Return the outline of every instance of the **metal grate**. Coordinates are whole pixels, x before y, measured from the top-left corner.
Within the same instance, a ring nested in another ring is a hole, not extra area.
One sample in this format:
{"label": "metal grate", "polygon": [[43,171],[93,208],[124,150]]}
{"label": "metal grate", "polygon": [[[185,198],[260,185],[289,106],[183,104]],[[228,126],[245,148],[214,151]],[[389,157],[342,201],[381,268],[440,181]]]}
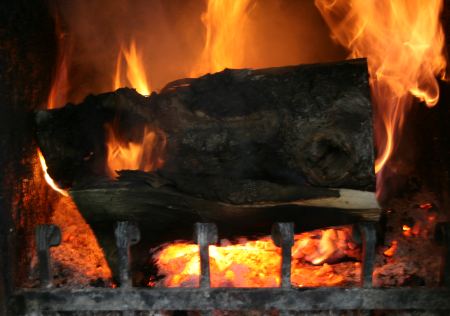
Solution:
{"label": "metal grate", "polygon": [[[55,225],[42,225],[38,227],[36,236],[38,247],[41,289],[22,289],[16,292],[13,302],[14,314],[22,315],[166,315],[162,311],[197,311],[203,314],[211,314],[215,311],[237,311],[249,313],[259,311],[261,315],[281,314],[288,315],[369,315],[369,311],[379,310],[402,311],[426,311],[431,315],[448,315],[450,308],[449,264],[444,264],[443,282],[442,287],[436,288],[419,287],[415,288],[373,288],[372,283],[372,274],[374,266],[376,239],[376,231],[374,223],[359,223],[356,230],[361,238],[363,253],[361,283],[359,287],[345,288],[336,287],[318,288],[295,288],[291,286],[291,251],[294,235],[294,225],[290,223],[275,223],[271,234],[275,244],[282,249],[282,259],[281,286],[277,288],[211,288],[208,246],[217,242],[217,226],[211,223],[195,223],[195,241],[199,245],[201,265],[200,288],[134,288],[131,283],[130,258],[130,246],[138,242],[140,235],[138,228],[130,222],[118,222],[115,233],[119,257],[119,270],[120,288],[82,289],[52,288],[49,248],[58,245],[60,240],[60,231]],[[450,223],[441,223],[437,229],[436,240],[446,246],[446,260],[450,259]]]}

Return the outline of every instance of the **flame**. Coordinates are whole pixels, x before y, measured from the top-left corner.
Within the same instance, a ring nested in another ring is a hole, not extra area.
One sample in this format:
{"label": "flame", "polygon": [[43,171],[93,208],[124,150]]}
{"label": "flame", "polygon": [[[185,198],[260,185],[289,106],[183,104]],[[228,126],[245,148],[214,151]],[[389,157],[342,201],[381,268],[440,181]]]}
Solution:
{"label": "flame", "polygon": [[246,37],[245,31],[248,20],[248,13],[250,4],[253,0],[242,0],[238,1],[232,0],[208,0],[206,11],[202,13],[201,19],[206,29],[206,34],[205,43],[199,60],[191,72],[191,77],[196,77],[208,73],[212,73],[220,71],[226,68],[240,68],[244,67],[244,52]]}
{"label": "flame", "polygon": [[165,139],[160,140],[160,138],[155,131],[145,128],[143,134],[142,142],[124,142],[119,140],[114,130],[110,125],[106,126],[107,136],[107,166],[109,174],[113,177],[117,175],[116,171],[123,170],[135,170],[152,171],[162,166],[164,162],[160,154],[165,146]]}
{"label": "flame", "polygon": [[67,101],[68,85],[68,79],[67,58],[65,54],[61,58],[60,64],[61,63],[55,76],[54,82],[51,88],[48,99],[47,104],[47,109],[53,109],[64,105],[66,99]]}
{"label": "flame", "polygon": [[[264,237],[254,241],[241,240],[236,244],[231,244],[227,241],[222,241],[222,246],[209,246],[212,287],[274,287],[280,285],[281,251],[272,241],[269,237]],[[292,253],[293,262],[292,271],[292,282],[298,286],[336,285],[344,281],[344,276],[336,272],[330,263],[346,257],[358,257],[359,252],[355,244],[351,240],[351,228],[344,227],[340,228],[314,231],[295,235]],[[155,260],[160,274],[166,275],[163,281],[165,286],[172,287],[198,285],[200,267],[199,248],[195,244],[183,242],[175,242],[163,246],[161,250],[154,255]],[[354,269],[359,266],[352,263],[350,268]]]}
{"label": "flame", "polygon": [[443,4],[441,0],[395,0],[389,1],[343,0],[315,0],[315,3],[331,30],[333,39],[350,50],[350,58],[367,57],[368,61],[373,98],[381,122],[377,122],[376,137],[378,152],[375,168],[376,173],[381,171],[395,150],[396,140],[399,136],[403,124],[405,112],[411,107],[413,101],[412,94],[430,106],[434,106],[439,98],[439,88],[435,75],[444,75],[446,61],[443,55],[444,36],[440,21],[440,15]]}
{"label": "flame", "polygon": [[44,177],[47,183],[53,190],[66,197],[68,196],[68,192],[58,187],[57,185],[48,173],[48,168],[44,157],[39,147],[37,151],[42,170],[44,173]]}
{"label": "flame", "polygon": [[142,52],[137,48],[135,40],[131,40],[130,44],[128,48],[122,46],[118,55],[116,63],[116,68],[113,81],[113,86],[114,90],[115,90],[126,85],[122,78],[122,59],[125,59],[126,65],[126,77],[130,85],[137,90],[140,94],[145,95],[150,95],[151,91],[151,87],[147,79],[145,66],[143,62]]}
{"label": "flame", "polygon": [[69,88],[68,65],[70,54],[70,44],[64,31],[63,30],[62,23],[59,15],[55,15],[55,32],[57,37],[58,47],[58,53],[56,62],[56,66],[52,84],[47,101],[46,105],[47,109],[52,109],[63,106],[67,100],[67,97]]}

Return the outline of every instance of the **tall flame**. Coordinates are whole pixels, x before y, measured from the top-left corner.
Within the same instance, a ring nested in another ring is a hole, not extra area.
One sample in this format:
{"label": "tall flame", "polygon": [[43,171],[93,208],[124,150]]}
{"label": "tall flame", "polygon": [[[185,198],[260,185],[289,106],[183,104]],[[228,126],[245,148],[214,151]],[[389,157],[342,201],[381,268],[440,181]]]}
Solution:
{"label": "tall flame", "polygon": [[67,56],[65,54],[61,57],[60,66],[56,69],[58,69],[55,75],[55,79],[50,91],[47,103],[47,109],[53,109],[63,105],[67,98],[68,82]]}
{"label": "tall flame", "polygon": [[315,3],[331,30],[334,40],[351,50],[350,58],[367,57],[368,61],[372,91],[380,122],[376,122],[376,138],[378,153],[375,169],[377,173],[381,171],[395,150],[396,142],[403,124],[405,112],[411,107],[413,100],[412,95],[416,96],[430,107],[437,103],[439,96],[439,88],[435,76],[443,73],[446,66],[446,61],[443,55],[444,36],[440,21],[440,15],[443,5],[442,0],[376,0],[315,0]]}
{"label": "tall flame", "polygon": [[129,47],[122,46],[117,58],[115,75],[114,76],[113,88],[117,89],[126,85],[122,78],[122,59],[125,59],[126,65],[126,77],[130,85],[137,90],[140,94],[145,95],[150,95],[151,87],[147,79],[145,66],[143,62],[143,57],[142,52],[138,49],[134,40],[133,39],[130,43]]}
{"label": "tall flame", "polygon": [[47,99],[47,109],[52,109],[63,106],[67,99],[68,90],[69,86],[68,69],[68,64],[70,55],[69,42],[65,33],[63,32],[61,22],[58,15],[55,19],[55,31],[57,36],[58,46],[58,54],[56,62],[56,67],[54,75],[52,84],[49,95]]}
{"label": "tall flame", "polygon": [[220,71],[226,68],[239,68],[244,67],[244,52],[246,36],[245,30],[248,19],[249,6],[252,0],[208,0],[206,12],[202,14],[201,18],[206,30],[206,34],[205,43],[199,60],[192,70],[190,76],[195,77],[208,73],[212,73]]}

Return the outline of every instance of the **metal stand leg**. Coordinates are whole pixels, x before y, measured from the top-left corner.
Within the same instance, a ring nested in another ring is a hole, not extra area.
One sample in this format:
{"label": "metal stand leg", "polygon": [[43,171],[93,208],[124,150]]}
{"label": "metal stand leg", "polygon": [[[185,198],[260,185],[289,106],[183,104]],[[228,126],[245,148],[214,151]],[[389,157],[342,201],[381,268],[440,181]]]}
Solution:
{"label": "metal stand leg", "polygon": [[[200,259],[200,288],[205,289],[209,289],[211,286],[210,265],[209,250],[209,245],[217,243],[218,239],[218,233],[217,226],[212,223],[196,223],[195,226],[194,238],[195,242],[199,245]],[[213,316],[213,310],[202,310],[201,313],[202,316]]]}
{"label": "metal stand leg", "polygon": [[218,239],[218,235],[217,226],[212,223],[195,223],[195,234],[194,238],[196,243],[199,245],[200,253],[201,272],[200,277],[200,288],[211,288],[210,270],[209,245],[217,243]]}
{"label": "metal stand leg", "polygon": [[282,249],[282,259],[281,282],[281,287],[286,288],[291,288],[291,269],[292,251],[292,247],[294,243],[294,223],[275,223],[272,228],[272,238],[276,246],[281,247]]}
{"label": "metal stand leg", "polygon": [[132,281],[130,265],[130,247],[138,243],[140,239],[140,232],[137,226],[133,223],[126,221],[118,222],[115,231],[116,243],[118,251],[119,278],[120,287],[125,288],[132,288]]}
{"label": "metal stand leg", "polygon": [[438,244],[444,246],[444,255],[441,273],[441,285],[446,287],[450,287],[450,223],[446,222],[438,223],[436,226],[435,238]]}
{"label": "metal stand leg", "polygon": [[373,273],[375,260],[376,250],[377,236],[375,224],[370,222],[367,222],[358,224],[358,228],[360,232],[362,241],[362,249],[363,259],[361,273],[361,286],[365,288],[373,287]]}
{"label": "metal stand leg", "polygon": [[40,283],[41,287],[46,288],[52,287],[53,276],[51,270],[50,248],[54,247],[59,245],[61,241],[61,232],[59,228],[55,225],[38,225],[35,230],[36,236],[36,244],[38,259],[39,273]]}

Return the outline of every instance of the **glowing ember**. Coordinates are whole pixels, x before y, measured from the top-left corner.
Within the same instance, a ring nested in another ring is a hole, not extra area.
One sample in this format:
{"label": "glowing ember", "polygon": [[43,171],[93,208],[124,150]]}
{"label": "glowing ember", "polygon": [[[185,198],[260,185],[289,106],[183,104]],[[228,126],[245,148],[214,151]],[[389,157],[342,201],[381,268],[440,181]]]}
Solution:
{"label": "glowing ember", "polygon": [[412,233],[411,231],[411,227],[410,227],[407,225],[403,225],[402,229],[403,231],[403,235],[406,237],[410,237]]}
{"label": "glowing ember", "polygon": [[[275,287],[280,285],[281,253],[280,248],[276,247],[269,237],[264,237],[255,241],[241,240],[236,244],[231,244],[226,241],[222,241],[222,246],[209,246],[210,258],[212,287]],[[351,240],[351,228],[339,228],[313,231],[296,235],[292,253],[292,282],[297,286],[330,286],[345,283],[345,276],[340,273],[330,264],[347,257],[359,258],[359,250]],[[165,245],[154,256],[160,274],[165,275],[163,285],[168,287],[189,286],[197,286],[199,281],[200,266],[199,249],[195,244],[183,242],[177,242]],[[359,264],[354,262],[346,263],[352,271],[359,269]]]}
{"label": "glowing ember", "polygon": [[118,140],[112,127],[108,125],[106,128],[107,132],[107,166],[109,173],[112,177],[117,176],[116,171],[123,170],[136,170],[151,171],[162,166],[164,162],[161,157],[161,153],[165,145],[165,141],[159,141],[156,132],[145,129],[143,135],[142,142],[125,142]]}
{"label": "glowing ember", "polygon": [[197,64],[191,72],[191,76],[196,77],[203,74],[221,71],[226,68],[240,68],[244,67],[244,52],[246,36],[245,28],[248,20],[248,13],[251,0],[242,0],[238,1],[232,0],[208,0],[207,5],[207,10],[202,15],[202,20],[206,30],[206,37],[204,47],[199,60]]}
{"label": "glowing ember", "polygon": [[395,149],[395,141],[402,126],[405,113],[412,104],[412,95],[416,96],[430,106],[436,105],[439,97],[439,89],[435,76],[444,72],[446,63],[443,53],[444,37],[440,21],[440,14],[443,4],[441,0],[403,0],[381,1],[351,0],[315,0],[315,3],[331,30],[333,38],[351,51],[350,58],[367,57],[371,79],[372,92],[380,121],[376,123],[378,155],[375,168],[377,173],[381,170]]}
{"label": "glowing ember", "polygon": [[60,246],[51,249],[51,254],[54,261],[59,266],[67,272],[70,271],[74,278],[68,278],[62,273],[63,283],[72,282],[75,284],[87,284],[98,279],[106,281],[111,279],[111,271],[104,257],[103,251],[98,244],[94,234],[89,226],[79,212],[75,204],[70,197],[61,197],[54,205],[54,213],[52,217],[52,222],[60,227],[62,232],[62,241]]}
{"label": "glowing ember", "polygon": [[40,150],[39,148],[37,151],[42,170],[44,173],[44,177],[48,185],[55,191],[61,194],[62,195],[67,197],[68,195],[67,191],[64,190],[58,187],[54,181],[49,175],[47,171],[48,169],[45,159]]}
{"label": "glowing ember", "polygon": [[395,239],[394,241],[392,241],[391,245],[388,249],[384,251],[384,255],[388,257],[393,257],[396,252],[398,247],[398,243]]}
{"label": "glowing ember", "polygon": [[431,203],[424,203],[419,206],[422,210],[423,209],[428,210],[434,207],[433,206]]}
{"label": "glowing ember", "polygon": [[137,49],[136,44],[133,39],[130,44],[129,48],[122,47],[117,59],[116,67],[116,71],[114,76],[114,80],[113,87],[115,90],[126,85],[122,80],[121,69],[122,71],[122,59],[124,58],[126,62],[126,77],[130,85],[137,90],[140,94],[145,95],[150,95],[151,89],[150,85],[147,79],[146,73],[146,69],[144,65],[141,51]]}

